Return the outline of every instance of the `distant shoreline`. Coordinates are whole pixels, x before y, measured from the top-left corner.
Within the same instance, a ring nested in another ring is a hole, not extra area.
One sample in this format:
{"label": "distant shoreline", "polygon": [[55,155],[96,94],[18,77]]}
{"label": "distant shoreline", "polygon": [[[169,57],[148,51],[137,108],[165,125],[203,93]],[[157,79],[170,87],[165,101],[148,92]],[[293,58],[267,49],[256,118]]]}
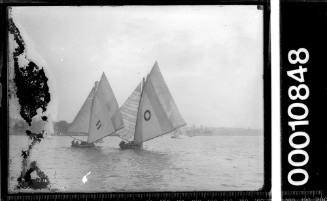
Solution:
{"label": "distant shoreline", "polygon": [[[198,136],[263,136],[263,131],[254,129],[250,129],[232,128],[214,128],[205,130],[191,129],[181,129],[181,131],[178,135],[183,135],[191,137]],[[59,132],[55,131],[55,133],[50,135],[57,136],[87,136],[84,134],[73,133],[67,132]],[[9,134],[12,135],[25,135],[25,131],[23,130],[18,130],[10,129]],[[117,134],[113,134],[109,136],[118,136]],[[172,132],[173,133],[170,134],[177,135]]]}
{"label": "distant shoreline", "polygon": [[[196,125],[191,126],[186,126],[179,129],[177,133],[171,132],[175,135],[184,135],[192,137],[195,136],[263,136],[263,129],[244,128],[240,128],[218,127],[209,127],[201,125],[202,126]],[[25,130],[30,129],[33,133],[33,130],[39,130],[37,131],[43,130],[44,123],[40,120],[32,122],[32,127],[29,127],[23,120],[15,119],[10,119],[9,134],[12,135],[25,135]],[[70,127],[70,123],[64,121],[53,122],[53,127],[54,133],[50,135],[61,136],[86,136],[86,133],[74,133],[68,132],[68,128]],[[110,136],[118,136],[114,134]]]}
{"label": "distant shoreline", "polygon": [[263,131],[258,129],[254,129],[234,128],[192,128],[188,127],[190,128],[186,128],[183,133],[191,137],[194,136],[263,136]]}

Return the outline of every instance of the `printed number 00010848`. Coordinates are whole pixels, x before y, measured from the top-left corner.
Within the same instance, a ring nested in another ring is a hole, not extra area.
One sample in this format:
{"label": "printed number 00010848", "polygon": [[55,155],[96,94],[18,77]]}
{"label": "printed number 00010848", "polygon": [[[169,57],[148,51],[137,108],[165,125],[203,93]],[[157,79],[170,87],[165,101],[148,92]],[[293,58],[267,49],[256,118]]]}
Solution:
{"label": "printed number 00010848", "polygon": [[[290,100],[295,101],[289,105],[287,110],[288,116],[291,120],[287,122],[291,129],[292,134],[289,137],[289,144],[293,149],[288,155],[288,163],[294,167],[288,174],[288,181],[291,185],[298,186],[304,185],[308,182],[309,178],[308,172],[303,168],[309,161],[309,157],[308,153],[303,149],[308,146],[310,142],[310,136],[305,132],[300,130],[304,128],[299,126],[309,125],[309,121],[306,119],[309,113],[309,109],[303,102],[308,99],[310,93],[309,88],[305,83],[304,73],[307,72],[307,68],[301,66],[305,64],[309,61],[309,53],[307,49],[303,48],[299,48],[298,50],[290,50],[288,53],[288,59],[289,63],[294,65],[298,65],[297,69],[287,71],[287,75],[299,83],[298,85],[293,85],[288,88],[288,96]],[[303,156],[303,160],[299,161],[295,161],[293,157],[297,155]],[[300,143],[295,143],[295,138],[304,138],[304,142]],[[301,176],[299,177],[303,179],[294,179],[294,175]],[[305,56],[301,58],[301,54]],[[296,113],[293,111],[297,111]]]}

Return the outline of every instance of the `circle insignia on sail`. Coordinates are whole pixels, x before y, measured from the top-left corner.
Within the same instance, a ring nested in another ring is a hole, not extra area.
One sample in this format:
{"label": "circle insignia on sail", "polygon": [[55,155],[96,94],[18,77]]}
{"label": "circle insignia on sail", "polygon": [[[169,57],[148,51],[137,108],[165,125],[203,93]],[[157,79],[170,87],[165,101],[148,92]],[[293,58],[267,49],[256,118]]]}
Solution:
{"label": "circle insignia on sail", "polygon": [[146,121],[150,120],[151,116],[151,114],[150,110],[146,110],[144,113],[144,118]]}

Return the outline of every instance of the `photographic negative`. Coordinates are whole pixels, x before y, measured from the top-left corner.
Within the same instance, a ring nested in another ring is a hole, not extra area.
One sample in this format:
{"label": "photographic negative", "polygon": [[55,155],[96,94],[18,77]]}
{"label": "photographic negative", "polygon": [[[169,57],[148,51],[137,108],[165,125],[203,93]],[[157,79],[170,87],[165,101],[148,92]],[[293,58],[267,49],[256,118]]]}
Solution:
{"label": "photographic negative", "polygon": [[8,7],[8,93],[9,123],[8,149],[9,153],[8,186],[9,193],[36,193],[49,192],[60,193],[129,192],[242,191],[246,192],[269,191],[270,180],[265,177],[270,174],[266,158],[270,121],[265,115],[270,113],[266,98],[269,69],[267,65],[267,44],[264,33],[265,25],[263,5],[213,5],[209,6],[59,6]]}

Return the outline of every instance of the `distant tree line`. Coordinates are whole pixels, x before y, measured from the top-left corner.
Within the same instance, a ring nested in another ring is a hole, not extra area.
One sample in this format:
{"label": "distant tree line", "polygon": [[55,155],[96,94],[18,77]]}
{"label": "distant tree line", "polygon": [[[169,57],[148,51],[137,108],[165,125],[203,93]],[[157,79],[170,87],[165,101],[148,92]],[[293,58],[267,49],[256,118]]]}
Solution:
{"label": "distant tree line", "polygon": [[70,125],[69,123],[63,120],[64,121],[55,122],[54,125],[54,130],[56,134],[61,133],[67,133],[68,128]]}
{"label": "distant tree line", "polygon": [[[31,127],[23,120],[19,119],[10,119],[10,127],[14,132],[11,134],[19,134],[21,133],[22,135],[25,134],[25,130],[29,129],[33,131],[34,130],[42,130],[42,128],[44,125],[44,124],[41,119],[37,121],[37,120],[32,122]],[[50,134],[53,135],[58,135],[59,133],[63,133],[63,134],[67,133],[68,128],[70,124],[67,122],[63,120],[62,121],[54,122],[53,121],[54,134]]]}

